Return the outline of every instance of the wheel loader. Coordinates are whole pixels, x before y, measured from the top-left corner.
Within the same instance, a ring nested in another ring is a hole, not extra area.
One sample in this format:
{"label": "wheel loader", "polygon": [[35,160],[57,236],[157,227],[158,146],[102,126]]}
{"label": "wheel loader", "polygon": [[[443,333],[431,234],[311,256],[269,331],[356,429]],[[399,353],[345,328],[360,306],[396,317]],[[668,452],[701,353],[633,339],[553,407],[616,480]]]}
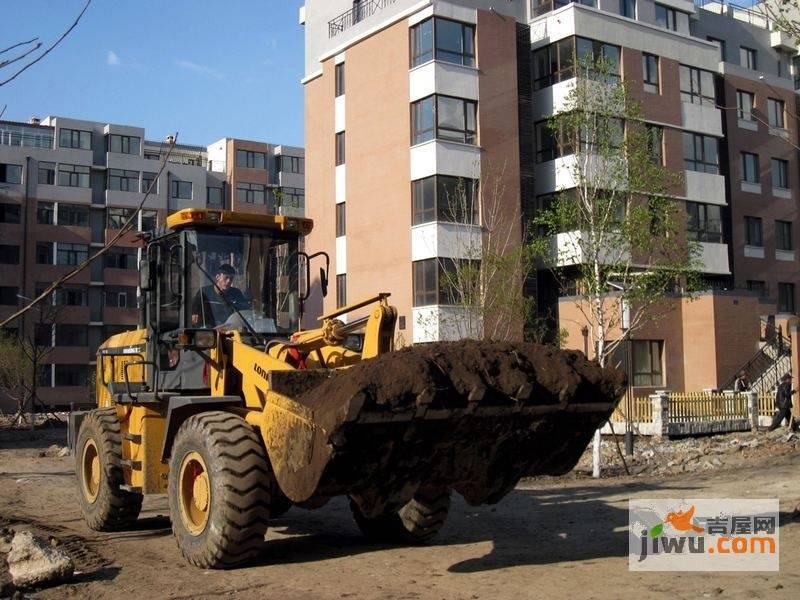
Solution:
{"label": "wheel loader", "polygon": [[96,367],[96,409],[70,413],[68,438],[75,458],[78,502],[88,526],[99,531],[121,530],[134,524],[146,494],[168,494],[173,534],[186,561],[201,568],[228,568],[261,554],[269,522],[294,506],[313,510],[339,494],[348,496],[356,525],[369,537],[406,543],[425,542],[443,527],[454,490],[473,505],[498,502],[525,475],[564,473],[573,467],[598,426],[608,418],[625,384],[615,371],[601,369],[581,354],[533,344],[475,341],[425,344],[394,350],[396,311],[383,292],[322,316],[316,329],[300,330],[300,319],[311,288],[312,263],[319,261],[318,283],[326,294],[328,256],[303,252],[299,242],[313,228],[311,220],[279,216],[248,215],[221,210],[185,209],[168,216],[165,228],[144,235],[140,270],[140,321],[137,329],[112,336],[98,349]]}

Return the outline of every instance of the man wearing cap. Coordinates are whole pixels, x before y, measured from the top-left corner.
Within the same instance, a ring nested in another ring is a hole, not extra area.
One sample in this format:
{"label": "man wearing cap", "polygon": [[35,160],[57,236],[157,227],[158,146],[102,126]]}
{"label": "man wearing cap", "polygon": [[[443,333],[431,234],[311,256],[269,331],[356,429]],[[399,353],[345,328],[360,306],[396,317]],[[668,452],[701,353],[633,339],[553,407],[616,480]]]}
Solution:
{"label": "man wearing cap", "polygon": [[777,409],[768,431],[776,430],[786,418],[790,430],[795,430],[795,424],[791,413],[792,403],[792,396],[795,392],[791,388],[791,373],[784,374],[776,391],[775,403]]}
{"label": "man wearing cap", "polygon": [[221,263],[214,272],[214,285],[203,286],[195,296],[192,303],[192,324],[207,327],[212,327],[223,324],[234,311],[234,308],[240,310],[250,307],[244,295],[238,288],[232,287],[232,282],[235,275],[235,269],[229,264]]}

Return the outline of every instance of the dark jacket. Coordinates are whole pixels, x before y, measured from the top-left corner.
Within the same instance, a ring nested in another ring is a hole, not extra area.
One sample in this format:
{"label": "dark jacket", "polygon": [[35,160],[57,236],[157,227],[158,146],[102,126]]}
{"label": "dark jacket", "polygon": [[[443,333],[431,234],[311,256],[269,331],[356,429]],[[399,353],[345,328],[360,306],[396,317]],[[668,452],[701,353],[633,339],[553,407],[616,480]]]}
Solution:
{"label": "dark jacket", "polygon": [[792,395],[791,382],[783,382],[778,387],[776,391],[776,396],[775,398],[776,406],[781,409],[787,408],[791,408],[792,404]]}
{"label": "dark jacket", "polygon": [[249,303],[239,289],[231,287],[226,290],[223,298],[212,284],[199,289],[192,302],[192,315],[199,315],[198,326],[211,327],[223,324],[234,311],[233,306],[238,310],[249,308]]}

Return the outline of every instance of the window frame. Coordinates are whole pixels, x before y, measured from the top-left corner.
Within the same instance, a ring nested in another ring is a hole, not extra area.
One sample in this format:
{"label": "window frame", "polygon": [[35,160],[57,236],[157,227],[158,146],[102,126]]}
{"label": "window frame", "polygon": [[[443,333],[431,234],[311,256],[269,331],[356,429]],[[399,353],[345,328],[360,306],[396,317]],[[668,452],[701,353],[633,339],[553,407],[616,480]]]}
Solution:
{"label": "window frame", "polygon": [[346,164],[346,144],[345,131],[335,133],[335,165],[340,166]]}
{"label": "window frame", "polygon": [[[84,244],[57,242],[55,250],[55,264],[58,266],[76,266],[81,264],[88,259],[88,254],[89,246]],[[64,262],[61,261],[64,256]]]}
{"label": "window frame", "polygon": [[37,164],[37,185],[56,185],[56,162],[40,161]]}
{"label": "window frame", "polygon": [[[236,185],[236,198],[237,202],[241,202],[246,204],[259,205],[267,205],[268,199],[267,186],[263,184],[251,182],[238,182]],[[260,203],[257,199],[259,191],[262,196]]]}
{"label": "window frame", "polygon": [[775,220],[775,236],[776,250],[791,252],[794,251],[793,222],[784,220]]}
{"label": "window frame", "polygon": [[[476,46],[476,25],[453,19],[436,16],[432,16],[410,27],[409,58],[410,68],[418,67],[433,61],[438,61],[470,68],[475,68],[477,63]],[[452,24],[460,26],[460,40],[462,51],[457,51],[439,46],[439,39],[445,35],[439,33],[440,24]],[[449,57],[458,57],[460,60],[454,60]],[[426,36],[430,38],[429,47]],[[423,31],[427,35],[422,35]]]}
{"label": "window frame", "polygon": [[[650,53],[644,52],[642,53],[643,61],[643,86],[645,91],[652,93],[660,93],[660,57]],[[651,67],[651,63],[655,63],[653,67]]]}
{"label": "window frame", "polygon": [[335,97],[340,97],[345,95],[345,62],[335,64],[335,71],[334,75],[335,81]]}
{"label": "window frame", "polygon": [[[478,183],[477,179],[457,177],[438,174],[411,181],[411,190],[412,226],[438,222],[454,223],[464,225],[478,225],[480,221]],[[451,211],[445,211],[439,198],[449,182],[454,184],[453,188],[458,192],[459,186],[464,185],[464,203],[470,206],[457,206]],[[427,206],[426,186],[430,188],[432,206]],[[471,207],[469,216],[462,215],[462,209],[466,212]]]}
{"label": "window frame", "polygon": [[741,182],[757,185],[760,184],[760,158],[758,154],[750,152],[742,151],[740,154],[741,158],[740,162],[741,170]]}
{"label": "window frame", "polygon": [[[141,142],[141,137],[137,136],[117,134],[108,134],[107,151],[110,153],[116,153],[137,156],[141,154],[142,145]],[[136,140],[135,145],[135,151],[131,151],[132,140]],[[116,139],[119,141],[119,150],[114,149]]]}
{"label": "window frame", "polygon": [[[193,181],[188,181],[176,179],[172,179],[170,187],[170,198],[180,200],[192,200],[193,196]],[[188,185],[189,193],[189,197],[180,194],[185,193],[185,185]]]}
{"label": "window frame", "polygon": [[[59,148],[65,148],[89,150],[92,150],[92,132],[90,131],[61,127],[59,130]],[[65,144],[64,133],[67,132],[69,137],[69,143]],[[86,147],[82,144],[84,140],[87,140]]]}
{"label": "window frame", "polygon": [[[681,101],[693,104],[716,106],[716,86],[713,72],[708,70],[683,64],[679,64],[679,86]],[[704,90],[704,75],[710,77],[711,96],[708,90]],[[688,89],[684,88],[684,78],[683,74],[688,72]]]}
{"label": "window frame", "polygon": [[336,203],[335,212],[335,237],[342,237],[346,236],[346,202]]}
{"label": "window frame", "polygon": [[[478,146],[478,122],[477,101],[443,94],[433,94],[411,103],[411,145],[414,146],[436,140],[457,143],[474,146]],[[453,100],[461,102],[461,113],[465,129],[462,130],[440,126],[440,99]],[[422,110],[427,102],[432,102],[433,118],[433,126],[418,130],[417,125],[421,120]],[[460,134],[462,139],[452,139],[456,136],[443,137],[441,132],[447,132]],[[474,125],[474,129],[469,128],[470,117]]]}
{"label": "window frame", "polygon": [[796,313],[796,297],[795,284],[790,282],[778,282],[778,313]]}
{"label": "window frame", "polygon": [[[654,22],[657,27],[672,31],[678,31],[677,24],[677,13],[682,11],[679,11],[674,8],[658,3],[654,3]],[[664,23],[663,26],[660,22],[659,8],[664,12],[663,19]]]}
{"label": "window frame", "polygon": [[762,217],[744,216],[745,244],[747,246],[763,248],[764,246],[763,233],[763,222]]}
{"label": "window frame", "polygon": [[[686,228],[687,234],[687,238],[694,241],[710,243],[723,243],[722,211],[720,205],[690,201],[686,202],[687,223]],[[709,212],[717,212],[717,215],[709,215]]]}
{"label": "window frame", "polygon": [[342,274],[336,274],[336,308],[338,309],[343,307],[347,305],[347,274],[346,273]]}
{"label": "window frame", "polygon": [[751,70],[758,70],[757,50],[749,47],[740,45],[739,62],[741,67]]}
{"label": "window frame", "polygon": [[785,100],[768,97],[767,102],[767,115],[769,127],[780,129],[785,129]]}
{"label": "window frame", "polygon": [[[698,133],[683,131],[683,138],[684,169],[691,171],[715,174],[719,174],[720,165],[719,162],[719,141],[716,137]],[[707,158],[707,151],[706,140],[708,139],[714,141],[716,148],[715,150],[716,158],[715,162],[710,162]],[[692,145],[693,157],[686,157],[686,140],[692,138]],[[700,147],[700,155],[698,158],[697,151]],[[696,168],[702,165],[702,168]]]}
{"label": "window frame", "polygon": [[106,173],[106,189],[110,191],[116,191],[134,193],[139,193],[139,183],[142,172],[123,169],[113,169],[109,168]]}
{"label": "window frame", "polygon": [[[790,189],[789,176],[789,164],[786,159],[770,158],[771,178],[772,189]],[[778,180],[776,185],[776,175]]]}
{"label": "window frame", "polygon": [[5,224],[21,224],[21,204],[10,202],[0,202],[0,223]]}
{"label": "window frame", "polygon": [[[12,185],[22,185],[23,173],[23,166],[12,163],[0,163],[0,183],[4,183]],[[14,176],[11,175],[13,172]]]}
{"label": "window frame", "polygon": [[[664,385],[664,340],[631,340],[631,355],[632,387],[660,387]],[[637,346],[647,345],[646,351],[647,357],[647,370],[637,368],[638,357]]]}
{"label": "window frame", "polygon": [[[268,161],[267,154],[264,152],[242,149],[236,149],[235,166],[239,168],[243,168],[259,170],[266,170],[268,167]],[[263,159],[263,166],[258,166],[259,162],[258,158]]]}
{"label": "window frame", "polygon": [[[744,90],[736,89],[737,103],[737,119],[751,122],[755,120],[753,113],[755,106],[755,93]],[[743,99],[747,98],[750,105],[749,110],[745,112],[743,104],[744,104]]]}
{"label": "window frame", "polygon": [[[74,187],[87,189],[91,188],[90,175],[91,170],[89,166],[83,165],[78,165],[62,163],[58,163],[57,170],[57,185],[61,187]],[[85,178],[86,185],[81,185]]]}

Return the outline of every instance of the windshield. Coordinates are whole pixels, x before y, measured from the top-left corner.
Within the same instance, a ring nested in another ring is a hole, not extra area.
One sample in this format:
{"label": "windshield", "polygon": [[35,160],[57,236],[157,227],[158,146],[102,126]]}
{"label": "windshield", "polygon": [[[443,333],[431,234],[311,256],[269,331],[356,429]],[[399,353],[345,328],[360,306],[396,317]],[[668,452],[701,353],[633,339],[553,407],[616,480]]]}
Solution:
{"label": "windshield", "polygon": [[190,323],[192,327],[219,328],[239,331],[243,334],[259,333],[259,337],[285,336],[298,330],[297,240],[280,238],[268,233],[224,232],[208,233],[200,231],[187,231],[188,308]]}

